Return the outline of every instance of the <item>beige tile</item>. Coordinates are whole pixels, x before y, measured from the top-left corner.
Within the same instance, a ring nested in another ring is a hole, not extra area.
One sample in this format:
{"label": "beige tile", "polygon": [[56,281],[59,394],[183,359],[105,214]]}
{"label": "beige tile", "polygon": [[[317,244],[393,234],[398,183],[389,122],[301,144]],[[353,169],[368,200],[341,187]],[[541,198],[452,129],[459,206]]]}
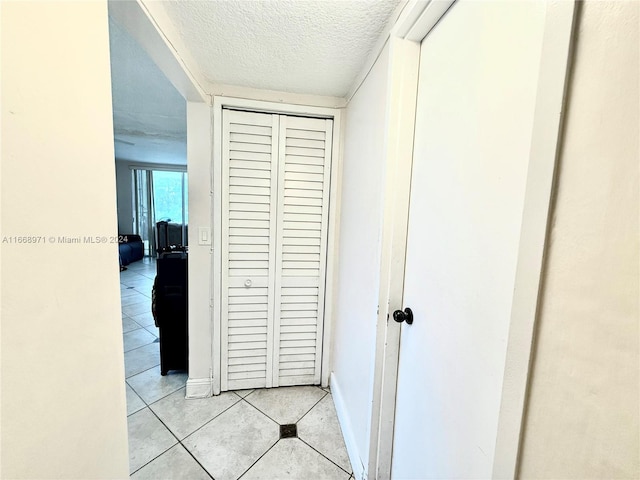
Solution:
{"label": "beige tile", "polygon": [[121,297],[121,305],[122,307],[135,304],[137,303],[148,302],[149,300],[150,299],[140,293],[136,292],[134,292],[134,294],[126,296]]}
{"label": "beige tile", "polygon": [[127,352],[124,355],[125,369],[125,377],[127,378],[142,372],[160,364],[159,343],[152,343]]}
{"label": "beige tile", "polygon": [[135,289],[131,288],[131,289],[125,286],[121,286],[121,300],[122,300],[127,297],[133,296],[139,293]]}
{"label": "beige tile", "polygon": [[129,269],[133,272],[143,275],[150,274],[156,274],[156,267],[154,263],[153,265],[147,264],[142,264],[135,262],[129,265]]}
{"label": "beige tile", "polygon": [[265,455],[243,475],[242,480],[280,480],[284,479],[343,480],[348,480],[350,475],[331,462],[298,439],[292,438],[281,440]]}
{"label": "beige tile", "polygon": [[144,402],[127,383],[126,385],[126,393],[127,411],[127,415],[130,415],[140,410],[146,406]]}
{"label": "beige tile", "polygon": [[122,280],[122,283],[128,286],[139,288],[151,288],[153,285],[153,279],[145,276],[139,275],[134,278],[130,278]]}
{"label": "beige tile", "polygon": [[120,276],[121,282],[126,280],[129,279],[137,278],[137,274],[134,269],[133,269],[129,267],[131,266],[127,265],[127,269],[120,272]]}
{"label": "beige tile", "polygon": [[279,426],[244,401],[240,401],[199,430],[182,441],[184,445],[216,480],[229,480],[236,479],[267,451],[279,438]]}
{"label": "beige tile", "polygon": [[127,352],[134,349],[151,343],[155,341],[156,337],[144,328],[139,327],[138,329],[127,332],[123,334],[124,351]]}
{"label": "beige tile", "polygon": [[245,397],[245,400],[253,405],[272,419],[280,424],[285,424],[296,423],[324,396],[328,394],[324,391],[316,386],[298,386],[296,387],[283,387],[268,389],[258,389]]}
{"label": "beige tile", "polygon": [[160,333],[159,332],[159,328],[152,324],[153,325],[145,326],[144,328],[155,337],[158,338],[159,338]]}
{"label": "beige tile", "polygon": [[153,287],[153,280],[148,279],[143,282],[139,282],[133,285],[135,291],[145,296],[150,298],[152,293]]}
{"label": "beige tile", "polygon": [[337,416],[331,395],[327,395],[308,413],[298,422],[297,429],[299,438],[321,453],[335,463],[348,472],[352,472],[351,466],[344,442]]}
{"label": "beige tile", "polygon": [[134,263],[130,263],[132,264],[127,265],[127,270],[122,272],[121,273],[120,275],[122,280],[131,279],[136,279],[140,277],[141,273],[144,269],[142,269],[137,265]]}
{"label": "beige tile", "polygon": [[127,378],[127,382],[148,405],[184,387],[188,377],[187,373],[172,372],[164,376],[161,375],[159,367],[155,367],[133,376]]}
{"label": "beige tile", "polygon": [[123,314],[122,319],[122,323],[123,333],[125,333],[141,328],[141,326],[134,321],[134,320],[129,317]]}
{"label": "beige tile", "polygon": [[147,288],[141,289],[135,288],[137,289],[134,289],[135,292],[143,296],[148,299],[151,299],[152,295],[152,290],[151,288]]}
{"label": "beige tile", "polygon": [[151,303],[149,299],[147,299],[141,302],[129,305],[122,306],[122,313],[132,318],[137,315],[145,313],[151,312]]}
{"label": "beige tile", "polygon": [[177,480],[181,479],[196,480],[210,480],[210,476],[206,472],[181,445],[176,445],[148,464],[131,476],[132,480],[156,480],[160,479],[167,480]]}
{"label": "beige tile", "polygon": [[128,417],[129,459],[130,474],[134,472],[164,452],[177,443],[175,438],[147,407]]}
{"label": "beige tile", "polygon": [[217,396],[198,399],[185,399],[185,389],[183,388],[154,403],[150,407],[162,421],[179,439],[183,439],[204,425],[236,403],[240,401],[240,398],[232,392],[225,392]]}
{"label": "beige tile", "polygon": [[144,327],[155,325],[155,321],[152,314],[150,305],[149,310],[144,312],[140,314],[130,316],[135,322]]}
{"label": "beige tile", "polygon": [[122,274],[120,280],[121,286],[128,287],[135,287],[140,286],[144,284],[146,285],[149,281],[149,279],[140,275],[134,273],[130,271],[126,271],[127,275]]}

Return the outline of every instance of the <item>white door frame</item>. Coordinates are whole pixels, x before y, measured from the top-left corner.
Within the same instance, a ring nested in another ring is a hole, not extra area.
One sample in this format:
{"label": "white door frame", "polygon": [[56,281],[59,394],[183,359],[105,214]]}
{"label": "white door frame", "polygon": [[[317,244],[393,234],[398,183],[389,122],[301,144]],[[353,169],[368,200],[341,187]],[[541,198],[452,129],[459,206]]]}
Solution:
{"label": "white door frame", "polygon": [[[391,312],[402,308],[414,133],[417,98],[420,43],[453,5],[456,0],[410,0],[390,33],[390,54],[387,129],[387,179],[385,194],[379,292],[379,305],[368,473],[368,479],[383,480],[391,478],[391,466],[401,325],[389,320]],[[525,197],[502,396],[494,458],[493,478],[514,478],[516,474],[531,355],[549,212],[561,125],[574,19],[575,1],[551,0],[547,6]]]}
{"label": "white door frame", "polygon": [[205,180],[210,178],[211,149],[211,96],[204,90],[207,83],[180,40],[180,35],[160,3],[146,0],[121,1],[108,0],[109,13],[140,45],[186,101],[187,139],[187,166],[190,197],[188,204],[191,227],[189,231],[189,291],[188,295],[189,311],[188,325],[189,329],[189,378],[186,385],[186,396],[191,399],[212,396],[209,364],[202,368],[200,360],[206,355],[207,363],[212,349],[209,336],[210,322],[209,308],[210,302],[210,273],[206,272],[207,281],[202,281],[202,272],[198,267],[209,262],[212,255],[211,246],[199,238],[199,230],[210,228],[209,199],[212,185]]}
{"label": "white door frame", "polygon": [[212,266],[212,336],[213,394],[218,395],[221,391],[221,368],[220,347],[221,343],[222,247],[222,114],[223,107],[249,111],[313,117],[333,119],[333,133],[332,156],[329,197],[329,222],[328,231],[325,298],[321,384],[325,388],[329,382],[330,351],[329,347],[331,338],[335,280],[337,271],[336,262],[338,251],[339,217],[339,188],[342,168],[341,147],[341,137],[342,127],[341,123],[342,109],[290,104],[229,97],[215,96],[213,100],[213,137],[212,178],[213,191],[212,200],[212,233],[213,245]]}

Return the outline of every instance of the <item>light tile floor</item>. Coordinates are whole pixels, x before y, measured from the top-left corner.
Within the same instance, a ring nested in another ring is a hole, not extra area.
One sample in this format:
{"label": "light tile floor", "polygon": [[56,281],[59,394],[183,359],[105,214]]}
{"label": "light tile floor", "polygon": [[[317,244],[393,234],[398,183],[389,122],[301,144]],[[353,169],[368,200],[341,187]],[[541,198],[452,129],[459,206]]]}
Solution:
{"label": "light tile floor", "polygon": [[[171,372],[165,377],[160,375],[158,334],[150,310],[151,292],[156,270],[155,261],[147,259],[130,265],[121,275],[122,312],[131,479],[172,479],[207,480],[259,479],[268,480],[291,479],[309,480],[324,479],[348,480],[353,476],[330,391],[314,386],[307,386],[225,392],[217,397],[185,400],[186,372]],[[297,438],[279,438],[281,424],[297,424]]]}

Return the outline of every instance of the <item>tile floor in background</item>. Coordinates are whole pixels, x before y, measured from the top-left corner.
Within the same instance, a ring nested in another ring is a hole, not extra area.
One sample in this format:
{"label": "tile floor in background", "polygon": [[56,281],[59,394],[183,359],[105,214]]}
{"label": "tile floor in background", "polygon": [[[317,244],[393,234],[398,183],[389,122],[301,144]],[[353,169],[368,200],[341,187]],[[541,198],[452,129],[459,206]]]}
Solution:
{"label": "tile floor in background", "polygon": [[[160,376],[158,332],[150,311],[151,291],[156,270],[155,262],[146,258],[129,266],[121,275],[122,313],[129,436],[131,479],[204,479],[227,480],[238,479],[269,480],[288,479],[313,480],[326,479],[347,480],[353,477],[330,391],[314,386],[288,387],[229,392],[210,398],[185,400],[186,372],[171,372],[165,377]],[[296,424],[297,437],[280,439],[280,425]]]}

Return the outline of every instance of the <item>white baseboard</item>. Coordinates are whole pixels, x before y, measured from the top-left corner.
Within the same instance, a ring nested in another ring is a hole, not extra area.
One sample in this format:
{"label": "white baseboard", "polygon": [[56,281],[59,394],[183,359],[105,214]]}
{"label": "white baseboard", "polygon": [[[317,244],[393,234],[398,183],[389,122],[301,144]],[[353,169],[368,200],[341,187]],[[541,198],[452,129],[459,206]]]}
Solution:
{"label": "white baseboard", "polygon": [[213,396],[213,388],[212,379],[208,378],[189,378],[186,383],[186,398],[188,399],[205,398]]}
{"label": "white baseboard", "polygon": [[338,419],[343,435],[348,455],[353,469],[353,473],[356,480],[367,480],[367,473],[359,452],[355,438],[349,415],[347,411],[339,384],[333,372],[330,374],[330,388]]}

